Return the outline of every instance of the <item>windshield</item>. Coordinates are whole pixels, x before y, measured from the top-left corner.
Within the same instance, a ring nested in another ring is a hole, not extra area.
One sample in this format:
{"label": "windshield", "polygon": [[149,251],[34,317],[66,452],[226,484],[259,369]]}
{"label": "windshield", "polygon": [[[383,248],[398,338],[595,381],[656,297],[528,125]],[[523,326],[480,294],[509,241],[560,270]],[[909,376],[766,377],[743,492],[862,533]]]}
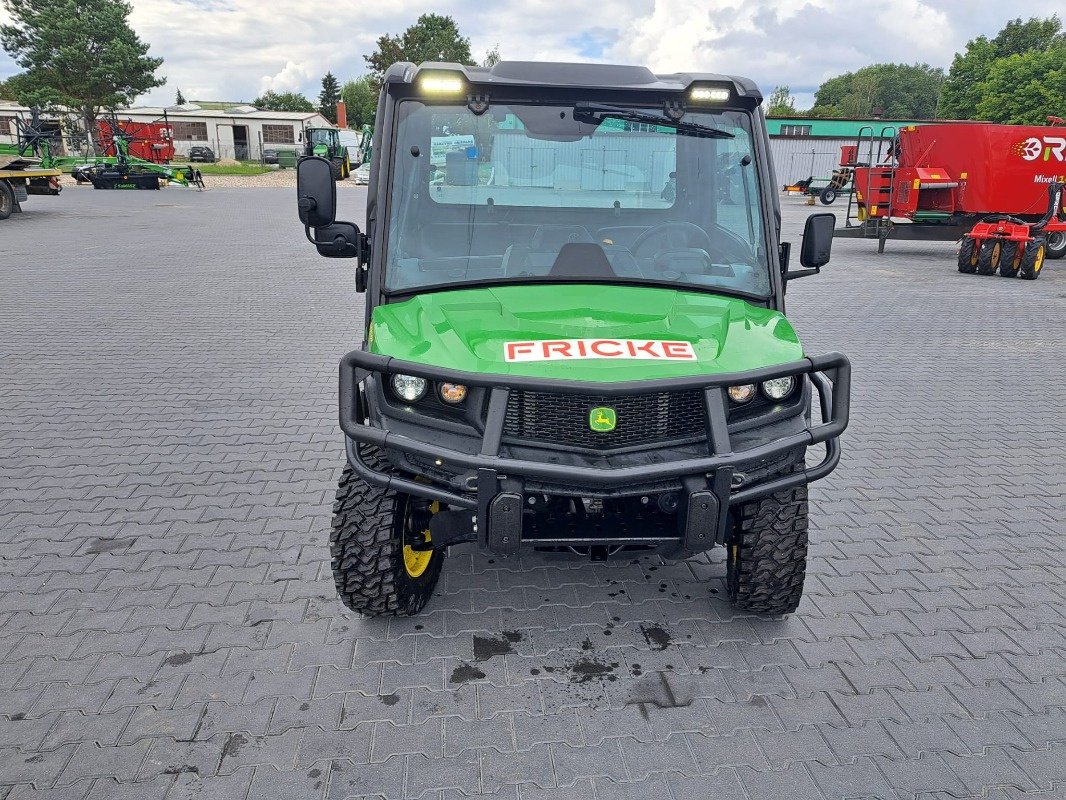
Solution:
{"label": "windshield", "polygon": [[400,103],[385,271],[386,290],[399,292],[477,282],[528,282],[540,280],[645,281],[765,296],[771,292],[750,115],[736,111],[688,111],[680,123],[670,122],[659,109],[585,103],[555,105],[495,104],[479,117],[465,106],[431,105],[408,99]]}

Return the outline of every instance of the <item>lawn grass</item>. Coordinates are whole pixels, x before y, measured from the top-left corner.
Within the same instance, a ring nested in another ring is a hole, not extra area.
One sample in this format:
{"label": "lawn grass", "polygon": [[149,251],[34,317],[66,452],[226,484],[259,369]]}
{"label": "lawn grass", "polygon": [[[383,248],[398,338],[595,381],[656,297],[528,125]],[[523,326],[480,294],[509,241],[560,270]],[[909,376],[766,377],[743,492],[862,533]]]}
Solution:
{"label": "lawn grass", "polygon": [[273,170],[270,167],[264,166],[256,162],[246,162],[235,165],[225,165],[215,164],[193,163],[192,166],[198,169],[205,175],[248,175],[252,176],[264,174]]}

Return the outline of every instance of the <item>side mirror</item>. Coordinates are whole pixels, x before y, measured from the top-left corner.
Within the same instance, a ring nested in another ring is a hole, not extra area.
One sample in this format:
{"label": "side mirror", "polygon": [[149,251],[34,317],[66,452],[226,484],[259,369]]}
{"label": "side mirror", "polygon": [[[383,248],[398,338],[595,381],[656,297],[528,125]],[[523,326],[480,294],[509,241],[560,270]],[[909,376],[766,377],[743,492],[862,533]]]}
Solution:
{"label": "side mirror", "polygon": [[800,262],[803,267],[814,269],[819,269],[830,261],[832,245],[836,221],[835,215],[830,213],[823,213],[809,216],[806,221],[801,247]]}
{"label": "side mirror", "polygon": [[800,263],[805,269],[785,271],[784,276],[786,281],[819,273],[821,267],[830,261],[832,245],[836,221],[836,215],[829,213],[821,213],[809,216],[806,221],[800,251]]}
{"label": "side mirror", "polygon": [[334,224],[336,213],[336,185],[332,165],[326,159],[318,157],[306,157],[297,162],[297,189],[299,218],[302,224],[311,228],[323,228]]}

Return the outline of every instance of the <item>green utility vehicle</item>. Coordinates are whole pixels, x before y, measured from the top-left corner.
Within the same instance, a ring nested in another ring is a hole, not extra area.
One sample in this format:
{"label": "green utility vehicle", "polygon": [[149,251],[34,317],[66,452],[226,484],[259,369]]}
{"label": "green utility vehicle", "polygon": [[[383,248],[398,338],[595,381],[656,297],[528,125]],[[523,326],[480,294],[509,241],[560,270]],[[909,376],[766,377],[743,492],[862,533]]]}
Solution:
{"label": "green utility vehicle", "polygon": [[338,128],[320,128],[308,127],[303,131],[304,157],[320,157],[330,162],[335,179],[340,180],[348,178],[351,173],[351,166],[350,157],[346,147],[341,143]]}
{"label": "green utility vehicle", "polygon": [[[817,272],[829,259],[835,218],[823,213],[808,218],[797,269],[789,269],[790,245],[779,241],[780,215],[758,88],[749,80],[712,74],[656,75],[641,67],[505,62],[487,68],[440,63],[394,65],[385,76],[377,121],[365,230],[336,219],[336,187],[329,161],[309,157],[298,165],[298,207],[305,234],[323,256],[356,259],[356,290],[366,294],[365,342],[341,360],[339,400],[347,457],[334,508],[330,554],[342,602],[367,615],[418,613],[434,591],[450,545],[469,541],[498,556],[533,548],[600,559],[649,551],[680,559],[725,545],[728,594],[740,609],[769,615],[793,612],[801,599],[807,552],[808,484],[836,468],[849,411],[850,364],[842,354],[808,356],[784,313],[786,283]],[[806,450],[820,447],[807,467]]]}

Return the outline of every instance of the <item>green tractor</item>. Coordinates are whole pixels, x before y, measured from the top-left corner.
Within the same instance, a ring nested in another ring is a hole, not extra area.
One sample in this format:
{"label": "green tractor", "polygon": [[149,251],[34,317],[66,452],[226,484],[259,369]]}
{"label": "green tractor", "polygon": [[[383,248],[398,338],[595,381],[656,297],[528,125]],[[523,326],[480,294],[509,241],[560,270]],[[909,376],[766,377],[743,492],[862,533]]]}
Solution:
{"label": "green tractor", "polygon": [[304,157],[318,157],[326,159],[331,163],[335,179],[342,180],[348,178],[351,173],[351,163],[347,148],[341,143],[338,128],[323,128],[307,127],[303,133]]}

